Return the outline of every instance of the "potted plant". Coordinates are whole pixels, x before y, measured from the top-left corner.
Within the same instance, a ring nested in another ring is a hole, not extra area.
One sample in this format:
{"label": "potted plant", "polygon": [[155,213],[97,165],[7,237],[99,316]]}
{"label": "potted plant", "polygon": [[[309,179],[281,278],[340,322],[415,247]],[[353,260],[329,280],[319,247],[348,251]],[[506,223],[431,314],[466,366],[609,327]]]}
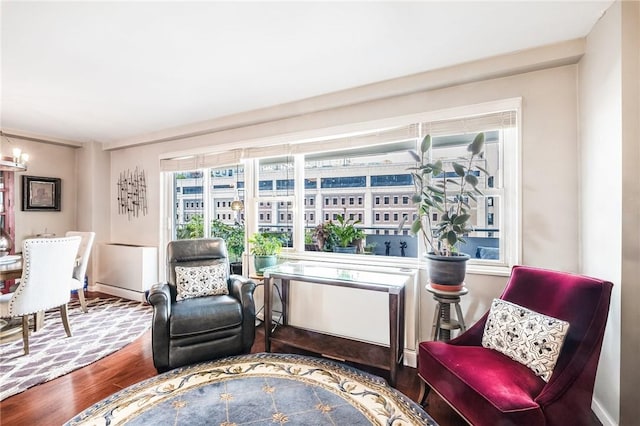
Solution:
{"label": "potted plant", "polygon": [[[485,133],[478,133],[467,147],[468,156],[462,158],[463,162],[453,162],[450,170],[444,170],[442,160],[430,162],[431,136],[427,135],[422,140],[419,153],[413,150],[409,151],[418,164],[411,172],[416,190],[413,200],[417,208],[417,217],[411,227],[411,234],[421,235],[428,250],[426,256],[431,286],[442,289],[457,290],[461,288],[466,272],[466,263],[469,259],[469,255],[458,252],[458,245],[465,242],[464,236],[472,231],[469,200],[476,200],[477,195],[483,195],[477,187],[479,181],[477,175],[488,172],[473,162],[483,153]],[[438,221],[433,221],[433,214],[437,212]]]}
{"label": "potted plant", "polygon": [[334,247],[333,251],[343,253],[356,253],[357,248],[362,242],[364,238],[364,231],[355,227],[361,221],[357,220],[347,219],[345,215],[339,215],[337,218],[337,224],[334,223],[331,231],[336,235],[338,245]]}
{"label": "potted plant", "polygon": [[320,249],[314,241],[314,231],[307,229],[305,231],[305,251],[317,251]]}
{"label": "potted plant", "polygon": [[374,254],[377,243],[375,242],[370,242],[372,243],[367,243],[364,247],[363,251],[365,255],[366,254],[370,255]]}
{"label": "potted plant", "polygon": [[312,239],[315,240],[317,246],[320,251],[333,251],[333,249],[337,244],[337,237],[333,229],[335,226],[333,222],[330,220],[325,222],[318,224],[314,230],[312,235]]}
{"label": "potted plant", "polygon": [[262,275],[265,268],[273,266],[277,263],[277,256],[280,252],[282,248],[282,241],[276,236],[270,235],[263,233],[255,233],[249,238],[249,242],[251,245],[251,253],[254,257],[254,263],[257,275]]}

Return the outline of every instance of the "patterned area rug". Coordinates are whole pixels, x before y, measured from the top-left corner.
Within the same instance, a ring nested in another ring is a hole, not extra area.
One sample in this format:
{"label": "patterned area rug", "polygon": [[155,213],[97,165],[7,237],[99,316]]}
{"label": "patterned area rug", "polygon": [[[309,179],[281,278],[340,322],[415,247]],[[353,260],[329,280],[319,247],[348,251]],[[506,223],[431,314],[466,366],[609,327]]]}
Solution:
{"label": "patterned area rug", "polygon": [[30,335],[30,354],[24,356],[21,332],[15,340],[0,345],[0,401],[10,396],[21,392],[31,387],[61,376],[98,360],[120,349],[140,336],[151,326],[152,308],[140,302],[116,298],[87,300],[89,313],[82,313],[79,303],[75,299],[69,303],[69,320],[73,337],[66,337],[58,309],[45,314],[44,328]]}
{"label": "patterned area rug", "polygon": [[261,353],[252,355],[242,355],[173,370],[124,389],[89,408],[69,421],[66,425],[209,425],[229,426],[240,425],[380,425],[437,425],[418,404],[391,387],[381,378],[333,361],[297,355]]}

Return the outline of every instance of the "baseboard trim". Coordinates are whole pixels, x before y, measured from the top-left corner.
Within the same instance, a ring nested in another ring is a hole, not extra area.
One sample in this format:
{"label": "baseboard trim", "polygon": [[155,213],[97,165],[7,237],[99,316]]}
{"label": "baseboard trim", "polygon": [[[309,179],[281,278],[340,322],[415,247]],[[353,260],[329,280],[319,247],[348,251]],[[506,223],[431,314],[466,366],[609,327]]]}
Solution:
{"label": "baseboard trim", "polygon": [[596,417],[599,419],[603,426],[618,426],[618,422],[613,419],[608,412],[596,398],[592,398],[592,410]]}
{"label": "baseboard trim", "polygon": [[417,355],[415,351],[416,350],[406,350],[405,348],[404,354],[403,365],[408,366],[413,368],[417,368]]}
{"label": "baseboard trim", "polygon": [[146,302],[145,293],[138,292],[109,285],[98,283],[96,282],[92,287],[91,285],[91,290],[116,296],[128,299],[142,302]]}

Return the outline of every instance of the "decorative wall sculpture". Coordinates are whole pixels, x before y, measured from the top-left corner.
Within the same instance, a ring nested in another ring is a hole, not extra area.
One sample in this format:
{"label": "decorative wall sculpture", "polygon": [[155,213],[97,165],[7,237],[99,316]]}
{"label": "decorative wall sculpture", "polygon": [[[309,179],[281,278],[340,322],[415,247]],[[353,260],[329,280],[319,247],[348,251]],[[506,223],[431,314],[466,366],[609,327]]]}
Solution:
{"label": "decorative wall sculpture", "polygon": [[147,205],[146,180],[144,170],[140,170],[136,167],[134,171],[129,170],[121,172],[117,184],[118,214],[127,214],[129,221],[133,217],[137,217],[141,214],[147,215]]}

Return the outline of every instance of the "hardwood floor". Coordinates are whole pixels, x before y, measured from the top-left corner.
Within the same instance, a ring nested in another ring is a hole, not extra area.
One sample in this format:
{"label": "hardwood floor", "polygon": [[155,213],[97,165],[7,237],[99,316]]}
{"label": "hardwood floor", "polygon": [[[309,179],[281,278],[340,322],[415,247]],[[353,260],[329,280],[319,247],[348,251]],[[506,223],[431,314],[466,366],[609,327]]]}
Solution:
{"label": "hardwood floor", "polygon": [[[60,425],[95,403],[122,389],[158,374],[153,366],[151,346],[151,334],[149,330],[142,336],[122,349],[94,363],[56,379],[34,387],[0,402],[0,426]],[[436,394],[431,392],[428,399],[428,406],[426,410],[441,426],[463,426],[468,424]],[[413,400],[417,400],[420,390],[420,380],[417,376],[416,369],[405,366],[399,370],[396,388]],[[251,353],[264,352],[264,336],[263,329],[260,325],[256,331],[256,337]],[[302,351],[272,342],[272,352],[306,354]],[[355,367],[386,378],[386,372],[360,365]],[[594,413],[588,426],[603,426]],[[88,293],[88,297],[109,296],[99,293]]]}
{"label": "hardwood floor", "polygon": [[[120,390],[157,374],[153,366],[151,347],[151,335],[149,331],[141,337],[121,350],[90,365],[56,379],[29,389],[0,402],[0,424],[4,426],[15,425],[60,425],[91,405]],[[436,395],[430,394],[428,411],[441,426],[456,426],[467,424]],[[399,371],[397,389],[415,401],[418,397],[420,384],[414,368],[404,367]],[[264,352],[264,335],[260,326],[257,331],[256,340],[252,349],[252,353]],[[274,352],[294,352],[293,349],[274,344],[272,348]],[[383,372],[357,366],[374,374],[384,376]]]}

